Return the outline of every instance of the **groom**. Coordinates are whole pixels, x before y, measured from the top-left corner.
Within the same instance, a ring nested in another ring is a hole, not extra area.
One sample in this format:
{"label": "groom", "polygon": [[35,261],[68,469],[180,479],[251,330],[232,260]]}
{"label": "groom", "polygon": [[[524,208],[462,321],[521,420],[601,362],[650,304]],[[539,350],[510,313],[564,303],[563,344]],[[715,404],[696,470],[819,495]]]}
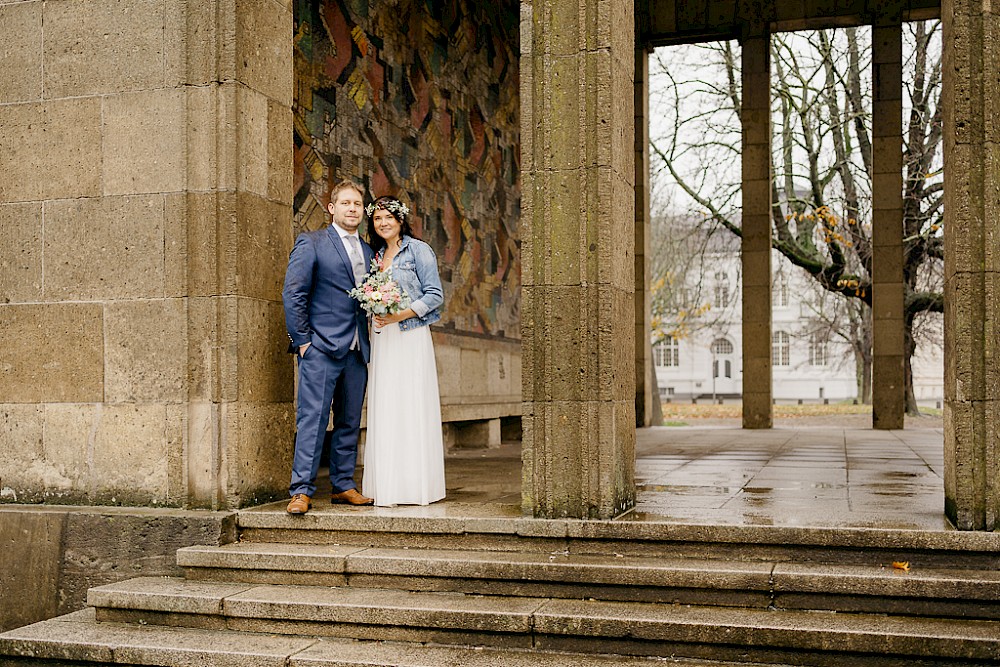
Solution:
{"label": "groom", "polygon": [[369,506],[373,501],[357,492],[353,479],[356,461],[361,412],[366,389],[370,342],[365,314],[348,292],[363,280],[373,255],[372,249],[357,236],[364,209],[362,187],[345,180],[333,188],[328,208],[333,224],[323,229],[298,235],[291,253],[282,294],[291,351],[298,355],[299,375],[295,449],[289,491],[292,498],[286,509],[289,514],[305,514],[310,508],[332,404],[334,418],[329,469],[333,491],[332,502]]}

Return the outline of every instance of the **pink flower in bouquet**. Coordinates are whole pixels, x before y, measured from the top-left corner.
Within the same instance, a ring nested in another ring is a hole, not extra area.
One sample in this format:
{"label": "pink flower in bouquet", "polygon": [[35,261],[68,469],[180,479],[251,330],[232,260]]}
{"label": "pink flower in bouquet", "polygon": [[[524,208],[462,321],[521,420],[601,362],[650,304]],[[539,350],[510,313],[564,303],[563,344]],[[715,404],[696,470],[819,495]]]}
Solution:
{"label": "pink flower in bouquet", "polygon": [[363,310],[370,315],[384,315],[397,313],[408,307],[410,302],[409,298],[392,277],[390,268],[383,271],[378,261],[372,260],[370,271],[361,285],[349,291],[348,294],[359,302]]}

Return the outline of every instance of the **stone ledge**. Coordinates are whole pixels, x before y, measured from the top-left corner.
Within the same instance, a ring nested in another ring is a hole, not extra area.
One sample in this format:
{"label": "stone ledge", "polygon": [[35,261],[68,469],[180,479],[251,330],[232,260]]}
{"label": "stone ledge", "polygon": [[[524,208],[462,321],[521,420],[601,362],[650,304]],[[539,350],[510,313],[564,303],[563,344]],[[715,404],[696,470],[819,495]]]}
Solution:
{"label": "stone ledge", "polygon": [[[455,647],[418,645],[398,642],[365,642],[331,639],[324,639],[293,657],[289,667],[362,667],[423,667],[427,665],[461,665],[465,667],[590,667],[661,667],[665,664],[659,659],[633,656],[591,655],[530,650]],[[669,663],[678,667],[708,667],[709,663],[677,659]],[[712,663],[711,667],[726,667],[734,663]]]}
{"label": "stone ledge", "polygon": [[527,552],[413,548],[375,548],[245,542],[221,547],[191,547],[178,551],[178,561],[189,581],[220,581],[259,584],[328,586],[476,594],[748,607],[900,614],[910,616],[1000,619],[1000,574],[991,570],[934,569],[922,566],[909,573],[883,565],[827,564],[796,562],[724,560],[720,558],[634,557],[615,555],[583,555],[564,552]]}
{"label": "stone ledge", "polygon": [[89,589],[87,599],[88,604],[97,608],[144,610],[173,613],[209,615],[218,615],[222,613],[225,599],[252,589],[251,585],[214,582],[192,582],[177,578],[159,577],[143,577]]}
{"label": "stone ledge", "polygon": [[284,504],[272,504],[238,512],[237,519],[240,529],[270,529],[287,531],[339,531],[401,533],[480,534],[559,538],[574,540],[653,542],[659,541],[764,546],[834,547],[847,549],[898,550],[946,550],[958,552],[1000,552],[1000,533],[937,530],[878,528],[727,525],[669,522],[629,513],[616,520],[537,519],[522,516],[518,505],[461,504],[453,503],[425,507],[320,509],[303,516],[290,516],[284,512]]}
{"label": "stone ledge", "polygon": [[807,612],[686,607],[595,601],[551,600],[533,615],[535,631],[538,635],[593,637],[624,639],[629,642],[707,643],[800,650],[848,652],[857,654],[930,656],[948,659],[994,660],[1000,657],[1000,642],[997,623],[986,621],[892,618],[876,615],[848,614],[819,614]]}
{"label": "stone ledge", "polygon": [[0,636],[0,655],[7,655],[6,662],[0,656],[0,664],[21,664],[11,659],[19,656],[25,658],[24,665],[39,664],[27,658],[45,660],[48,665],[52,660],[83,661],[100,664],[179,665],[211,664],[235,667],[285,667],[289,657],[315,644],[314,639],[256,635],[232,632],[215,632],[195,629],[99,623],[93,621],[93,609],[28,626]]}
{"label": "stone ledge", "polygon": [[[82,660],[107,664],[161,665],[166,664],[202,665],[207,664],[239,667],[422,667],[431,664],[483,667],[655,667],[665,664],[661,659],[618,655],[594,655],[477,647],[432,646],[399,642],[369,641],[329,638],[319,640],[243,633],[235,631],[156,627],[94,621],[93,609],[22,628],[0,637],[0,663],[4,667],[39,665],[68,664]],[[676,659],[669,663],[678,667],[739,667],[734,663]]]}
{"label": "stone ledge", "polygon": [[222,547],[191,547],[178,551],[178,563],[185,568],[215,568],[277,570],[373,575],[410,576],[449,578],[507,579],[528,582],[540,581],[645,586],[717,587],[735,589],[768,590],[773,563],[746,563],[716,560],[633,558],[556,553],[488,552],[469,550],[394,549],[329,546],[241,543]]}
{"label": "stone ledge", "polygon": [[[164,579],[158,584],[149,580],[120,583],[106,601],[113,607],[98,610],[97,619],[198,627],[209,617],[219,617],[215,606],[221,598],[222,613],[215,627],[287,634],[436,641],[443,638],[499,645],[524,644],[534,646],[551,638],[580,645],[580,649],[601,653],[592,643],[600,637],[627,647],[624,653],[659,654],[674,647],[743,646],[782,651],[812,651],[829,655],[845,654],[983,661],[1000,658],[1000,623],[993,621],[903,617],[889,617],[879,614],[820,614],[816,612],[582,600],[559,600],[529,597],[478,596],[449,593],[297,586],[253,586],[227,595],[222,584],[209,592],[203,583]],[[151,612],[138,608],[145,603]]]}
{"label": "stone ledge", "polygon": [[261,569],[329,573],[344,573],[346,566],[346,560],[348,556],[364,549],[360,547],[323,546],[311,545],[235,543],[218,547],[204,546],[193,546],[180,549],[177,553],[177,562],[180,567],[191,568]]}

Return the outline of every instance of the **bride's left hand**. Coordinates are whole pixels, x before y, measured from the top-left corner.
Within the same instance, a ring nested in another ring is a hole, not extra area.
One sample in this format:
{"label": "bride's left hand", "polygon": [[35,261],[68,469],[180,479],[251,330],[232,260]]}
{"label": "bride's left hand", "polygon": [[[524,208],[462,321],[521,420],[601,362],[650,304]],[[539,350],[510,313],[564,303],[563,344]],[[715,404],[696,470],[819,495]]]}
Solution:
{"label": "bride's left hand", "polygon": [[398,313],[393,315],[374,316],[374,322],[377,328],[382,328],[390,324],[396,323],[402,320]]}

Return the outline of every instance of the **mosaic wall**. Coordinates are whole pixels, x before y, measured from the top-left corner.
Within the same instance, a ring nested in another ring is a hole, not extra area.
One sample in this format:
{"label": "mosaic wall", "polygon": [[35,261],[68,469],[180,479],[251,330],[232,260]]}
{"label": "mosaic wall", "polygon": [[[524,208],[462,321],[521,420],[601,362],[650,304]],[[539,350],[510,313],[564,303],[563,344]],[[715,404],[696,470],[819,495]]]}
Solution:
{"label": "mosaic wall", "polygon": [[331,184],[348,177],[364,184],[372,194],[394,194],[411,206],[414,231],[437,251],[447,304],[441,326],[456,332],[519,339],[519,138],[518,5],[515,0],[481,2],[467,0],[296,0],[295,207],[295,233],[327,225],[325,210]]}

